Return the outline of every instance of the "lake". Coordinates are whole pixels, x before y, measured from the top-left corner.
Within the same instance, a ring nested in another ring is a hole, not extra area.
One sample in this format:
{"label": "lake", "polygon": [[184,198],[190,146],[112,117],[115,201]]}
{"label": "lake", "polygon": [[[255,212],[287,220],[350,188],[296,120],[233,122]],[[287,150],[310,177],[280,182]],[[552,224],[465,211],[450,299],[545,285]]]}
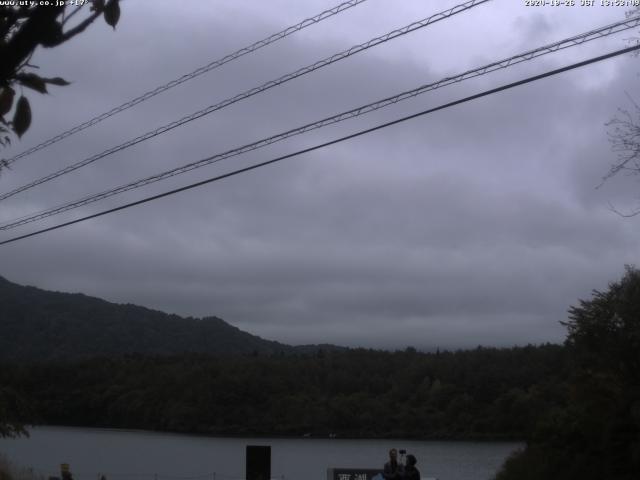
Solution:
{"label": "lake", "polygon": [[467,442],[396,440],[364,440],[301,438],[290,439],[274,438],[224,438],[139,431],[58,427],[38,427],[30,430],[30,438],[0,439],[0,450],[12,463],[33,468],[35,472],[46,476],[59,476],[59,464],[69,463],[75,480],[96,480],[103,474],[109,480],[232,480],[245,478],[245,445],[271,445],[272,478],[288,480],[326,480],[327,467],[378,468],[387,460],[387,452],[392,447],[406,450],[416,456],[423,477],[434,477],[440,480],[488,480],[493,476],[508,455],[521,445],[514,442]]}

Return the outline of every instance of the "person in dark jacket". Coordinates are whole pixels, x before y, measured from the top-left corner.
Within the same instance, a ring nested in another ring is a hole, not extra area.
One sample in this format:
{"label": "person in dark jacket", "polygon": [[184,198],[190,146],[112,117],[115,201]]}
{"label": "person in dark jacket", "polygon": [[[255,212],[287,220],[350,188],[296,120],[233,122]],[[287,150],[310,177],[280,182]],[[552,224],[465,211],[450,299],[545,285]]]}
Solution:
{"label": "person in dark jacket", "polygon": [[415,467],[417,460],[415,456],[409,453],[406,458],[406,465],[404,469],[402,480],[420,480],[421,476],[419,470]]}
{"label": "person in dark jacket", "polygon": [[402,480],[403,469],[401,464],[397,460],[398,451],[393,447],[389,452],[389,460],[384,466],[383,472],[383,476],[385,480]]}

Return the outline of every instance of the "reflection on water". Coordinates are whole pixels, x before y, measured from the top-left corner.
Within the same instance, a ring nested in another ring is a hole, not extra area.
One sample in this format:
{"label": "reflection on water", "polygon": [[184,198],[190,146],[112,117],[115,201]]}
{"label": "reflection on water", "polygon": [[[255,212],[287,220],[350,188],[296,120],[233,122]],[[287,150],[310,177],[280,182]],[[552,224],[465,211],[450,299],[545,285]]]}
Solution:
{"label": "reflection on water", "polygon": [[59,476],[59,464],[69,462],[75,480],[97,480],[102,473],[109,480],[222,480],[245,479],[245,445],[270,445],[272,454],[272,477],[288,480],[325,480],[327,467],[377,468],[385,463],[389,447],[404,449],[418,457],[418,465],[423,477],[436,477],[440,480],[480,480],[491,479],[505,458],[520,445],[512,442],[465,442],[323,439],[306,438],[294,439],[219,438],[133,431],[55,427],[40,427],[32,430],[29,439],[0,439],[0,451],[17,464],[29,466],[46,477],[53,475]]}

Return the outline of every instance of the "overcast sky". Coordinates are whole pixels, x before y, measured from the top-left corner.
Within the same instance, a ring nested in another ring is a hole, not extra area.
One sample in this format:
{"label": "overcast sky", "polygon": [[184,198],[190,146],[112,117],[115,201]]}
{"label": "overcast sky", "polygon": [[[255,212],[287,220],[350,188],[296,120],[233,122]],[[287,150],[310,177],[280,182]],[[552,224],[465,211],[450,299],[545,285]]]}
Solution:
{"label": "overcast sky", "polygon": [[[423,117],[302,156],[128,210],[0,247],[0,274],[12,281],[58,291],[86,293],[119,303],[133,303],[185,316],[215,315],[250,333],[292,344],[328,342],[352,346],[424,349],[514,345],[563,341],[567,308],[623,275],[624,264],[639,263],[640,217],[625,219],[612,212],[609,203],[623,211],[637,208],[640,186],[636,178],[620,176],[595,189],[615,158],[609,146],[605,123],[639,96],[640,58],[626,55]],[[0,221],[6,221],[223,151],[457,73],[624,18],[624,7],[579,7],[526,7],[524,0],[495,0],[219,111],[0,203]],[[7,158],[163,83],[337,4],[337,0],[204,1],[123,0],[122,16],[115,32],[102,21],[60,48],[39,51],[32,61],[44,76],[62,76],[73,83],[44,96],[28,91],[35,121],[25,136],[0,154]],[[460,3],[456,1],[368,0],[363,4],[189,82],[22,160],[0,176],[0,191],[5,192],[183,116],[371,38]],[[388,109],[326,128],[44,221],[1,233],[0,240],[121,204],[306,147],[512,81],[626,46],[635,32],[626,32],[419,96]]]}

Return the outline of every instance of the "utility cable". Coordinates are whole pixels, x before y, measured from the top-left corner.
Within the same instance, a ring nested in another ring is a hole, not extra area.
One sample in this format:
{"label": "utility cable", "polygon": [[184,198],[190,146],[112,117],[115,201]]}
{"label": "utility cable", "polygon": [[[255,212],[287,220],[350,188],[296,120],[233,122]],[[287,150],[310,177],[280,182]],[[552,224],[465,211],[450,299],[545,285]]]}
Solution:
{"label": "utility cable", "polygon": [[533,76],[476,94],[388,122],[348,135],[263,162],[239,169],[185,186],[93,214],[77,219],[59,224],[23,235],[11,238],[0,242],[0,246],[82,222],[149,202],[211,183],[294,157],[367,134],[413,119],[503,91],[540,80],[545,78],[631,52],[639,50],[640,44],[603,55]]}
{"label": "utility cable", "polygon": [[167,132],[175,128],[219,110],[245,99],[304,75],[396,38],[450,17],[493,0],[470,0],[434,15],[360,44],[307,66],[234,96],[186,116],[180,119],[148,132],[124,143],[87,158],[60,170],[8,192],[0,195],[0,201],[88,165],[100,159]]}
{"label": "utility cable", "polygon": [[219,59],[215,60],[165,84],[157,87],[104,113],[94,117],[39,144],[4,161],[9,165],[20,159],[54,144],[63,139],[101,122],[106,119],[130,108],[168,90],[241,57],[282,39],[294,33],[324,20],[367,1],[368,0],[349,0],[304,20],[296,25],[290,26],[281,31],[238,50]]}
{"label": "utility cable", "polygon": [[517,64],[563,49],[579,45],[585,42],[637,27],[640,23],[640,15],[590,31],[479,67],[454,76],[446,77],[438,81],[347,111],[236,148],[148,177],[131,182],[109,190],[87,196],[75,201],[17,218],[0,225],[0,230],[7,230],[105,199],[118,194],[141,187],[202,167],[225,160],[319,128],[363,115],[424,93]]}

